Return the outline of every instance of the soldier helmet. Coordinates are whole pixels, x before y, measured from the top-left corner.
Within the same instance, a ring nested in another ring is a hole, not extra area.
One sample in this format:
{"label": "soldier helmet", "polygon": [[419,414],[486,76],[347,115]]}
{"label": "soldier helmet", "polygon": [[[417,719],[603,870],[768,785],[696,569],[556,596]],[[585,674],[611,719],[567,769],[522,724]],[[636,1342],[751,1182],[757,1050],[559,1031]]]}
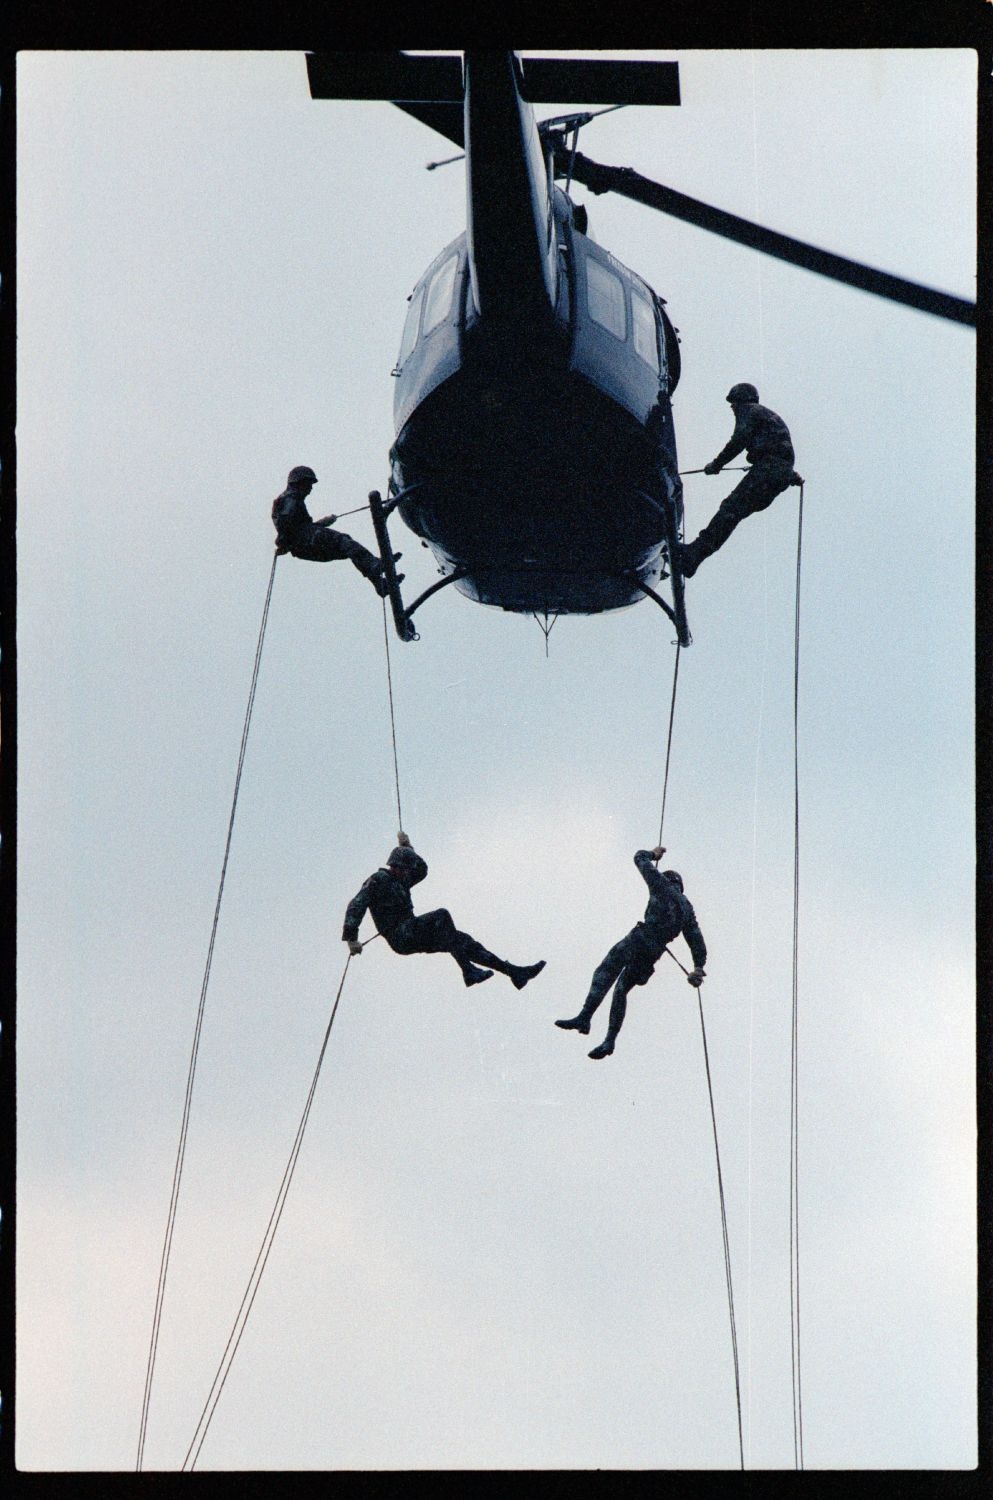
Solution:
{"label": "soldier helmet", "polygon": [[397,846],[388,857],[387,865],[399,873],[407,873],[415,868],[419,858],[410,846]]}
{"label": "soldier helmet", "polygon": [[287,484],[292,484],[304,481],[317,482],[317,477],[314,471],[308,466],[296,466],[289,472]]}
{"label": "soldier helmet", "polygon": [[675,884],[682,894],[684,888],[682,878],[677,871],[670,869],[662,872],[663,876],[668,880]]}
{"label": "soldier helmet", "polygon": [[726,398],[729,403],[740,402],[758,403],[759,397],[756,387],[750,383],[744,382],[733,385]]}

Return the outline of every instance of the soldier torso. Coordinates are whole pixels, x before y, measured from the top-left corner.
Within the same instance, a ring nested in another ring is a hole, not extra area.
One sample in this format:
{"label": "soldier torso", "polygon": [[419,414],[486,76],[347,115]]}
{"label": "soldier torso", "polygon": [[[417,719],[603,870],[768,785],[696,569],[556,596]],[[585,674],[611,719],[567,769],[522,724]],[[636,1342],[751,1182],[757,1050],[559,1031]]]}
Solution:
{"label": "soldier torso", "polygon": [[692,910],[687,900],[671,882],[665,881],[666,890],[653,891],[646,908],[642,926],[646,936],[659,950],[678,936]]}
{"label": "soldier torso", "polygon": [[408,887],[387,869],[380,869],[367,879],[368,908],[378,930],[383,933],[393,929],[401,922],[411,917],[413,913],[412,899]]}
{"label": "soldier torso", "polygon": [[782,418],[772,410],[757,403],[749,403],[743,411],[740,423],[747,450],[747,461],[752,464],[768,460],[776,460],[793,464],[795,457],[789,430]]}
{"label": "soldier torso", "polygon": [[272,507],[272,519],[280,540],[292,540],[308,533],[313,523],[303,495],[295,488],[289,488],[275,498]]}

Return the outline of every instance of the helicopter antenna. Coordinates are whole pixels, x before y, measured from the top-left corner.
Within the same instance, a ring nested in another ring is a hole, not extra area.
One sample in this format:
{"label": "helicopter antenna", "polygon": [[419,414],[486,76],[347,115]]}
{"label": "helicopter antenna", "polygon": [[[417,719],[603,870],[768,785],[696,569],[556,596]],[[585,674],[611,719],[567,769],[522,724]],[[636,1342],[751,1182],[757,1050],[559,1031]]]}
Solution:
{"label": "helicopter antenna", "polygon": [[545,654],[547,659],[549,655],[548,642],[548,638],[554,625],[560,617],[559,613],[553,613],[551,617],[551,623],[549,623],[549,614],[546,609],[543,613],[543,619],[540,619],[537,613],[533,613],[532,617],[538,624],[544,635],[545,639]]}
{"label": "helicopter antenna", "polygon": [[544,132],[559,126],[563,126],[563,133],[568,132],[570,128],[580,128],[601,115],[625,107],[627,102],[614,104],[599,110],[548,118],[538,124],[539,131]]}
{"label": "helicopter antenna", "polygon": [[439,167],[464,159],[464,153],[462,153],[447,159],[426,163],[426,170],[434,170]]}

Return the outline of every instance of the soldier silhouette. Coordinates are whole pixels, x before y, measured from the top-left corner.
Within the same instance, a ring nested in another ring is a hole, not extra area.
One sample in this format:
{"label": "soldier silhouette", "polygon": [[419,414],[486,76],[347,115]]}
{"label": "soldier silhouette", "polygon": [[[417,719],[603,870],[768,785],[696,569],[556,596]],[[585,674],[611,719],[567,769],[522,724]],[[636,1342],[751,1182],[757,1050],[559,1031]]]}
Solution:
{"label": "soldier silhouette", "polygon": [[732,407],[736,423],[731,438],[715,459],[704,467],[705,474],[716,475],[731,458],[747,449],[746,457],[751,466],[735,489],[726,497],[710,522],[692,543],[679,545],[677,557],[678,566],[685,577],[693,576],[701,562],[719,549],[744,517],[765,508],[789,486],[802,484],[802,478],[793,469],[795,454],[787,425],[777,413],[759,404],[757,388],[749,382],[732,386],[726,398]]}
{"label": "soldier silhouette", "polygon": [[543,960],[531,965],[516,965],[500,959],[467,933],[459,931],[447,909],[437,909],[418,916],[414,916],[410,888],[424,879],[428,872],[427,862],[414,851],[406,834],[400,830],[397,846],[390,855],[386,864],[370,876],[348,904],[342,934],[350,953],[357,956],[363,950],[358,938],[359,926],[367,910],[390,948],[398,954],[445,952],[451,954],[459,965],[466,985],[471,986],[489,979],[495,969],[508,976],[517,989],[521,989],[545,967]]}
{"label": "soldier silhouette", "polygon": [[648,886],[650,895],[644,918],[610,949],[593,974],[589,992],[578,1016],[555,1021],[556,1026],[588,1034],[592,1018],[613,983],[614,987],[606,1036],[603,1043],[587,1055],[597,1061],[611,1054],[625,1017],[629,989],[647,983],[667,944],[682,934],[689,945],[695,967],[687,977],[690,984],[697,988],[703,983],[707,949],[691,904],[684,894],[682,877],[674,870],[659,872],[655,866],[665,851],[660,845],[651,850],[638,850],[634,856],[634,862]]}
{"label": "soldier silhouette", "polygon": [[[316,521],[311,518],[306,505],[306,497],[318,481],[315,472],[307,466],[296,466],[289,472],[286,489],[274,500],[271,514],[276,530],[276,550],[278,554],[288,553],[300,559],[323,562],[348,558],[363,576],[369,579],[381,597],[389,593],[382,561],[347,533],[330,529],[337,517],[333,513]],[[405,575],[397,574],[397,582],[401,581]],[[401,553],[394,553],[394,561],[400,557]]]}

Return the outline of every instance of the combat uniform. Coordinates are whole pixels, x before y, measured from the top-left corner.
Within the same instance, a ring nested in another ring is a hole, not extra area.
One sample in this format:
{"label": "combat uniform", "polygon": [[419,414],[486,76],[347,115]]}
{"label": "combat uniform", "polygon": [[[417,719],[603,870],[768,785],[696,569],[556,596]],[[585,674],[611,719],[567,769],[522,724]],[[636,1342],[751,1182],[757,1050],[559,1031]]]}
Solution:
{"label": "combat uniform", "polygon": [[479,964],[507,975],[519,990],[545,965],[515,966],[496,957],[471,936],[457,929],[449,911],[443,907],[415,917],[409,887],[422,881],[428,873],[427,862],[408,845],[393,851],[389,863],[407,871],[403,879],[389,867],[382,867],[371,875],[348,904],[342,932],[343,941],[350,942],[357,940],[359,925],[368,909],[377,928],[393,951],[402,955],[439,952],[450,953],[459,965],[468,986],[490,976],[474,966]]}
{"label": "combat uniform", "polygon": [[777,413],[751,400],[738,406],[732,437],[712,462],[713,469],[719,469],[744,450],[751,467],[730,495],[726,497],[710,522],[693,542],[680,548],[679,557],[680,568],[685,576],[692,576],[701,562],[717,550],[746,516],[764,509],[794,481],[795,454],[787,425]]}
{"label": "combat uniform", "polygon": [[706,946],[691,904],[673,880],[657,870],[650,851],[640,849],[634,856],[634,862],[649,888],[650,895],[644,918],[610,949],[594,972],[588,995],[578,1016],[557,1025],[587,1032],[592,1018],[611,986],[615,986],[610,1012],[607,1037],[600,1055],[610,1051],[623,1022],[629,989],[647,983],[667,945],[681,934],[686,938],[696,968],[702,970],[706,961]]}
{"label": "combat uniform", "polygon": [[380,587],[383,569],[380,559],[348,534],[317,523],[311,518],[304,495],[291,483],[273,502],[271,515],[276,529],[278,549],[301,559],[321,562],[349,558],[357,569],[377,586],[377,592],[386,593],[385,586]]}

